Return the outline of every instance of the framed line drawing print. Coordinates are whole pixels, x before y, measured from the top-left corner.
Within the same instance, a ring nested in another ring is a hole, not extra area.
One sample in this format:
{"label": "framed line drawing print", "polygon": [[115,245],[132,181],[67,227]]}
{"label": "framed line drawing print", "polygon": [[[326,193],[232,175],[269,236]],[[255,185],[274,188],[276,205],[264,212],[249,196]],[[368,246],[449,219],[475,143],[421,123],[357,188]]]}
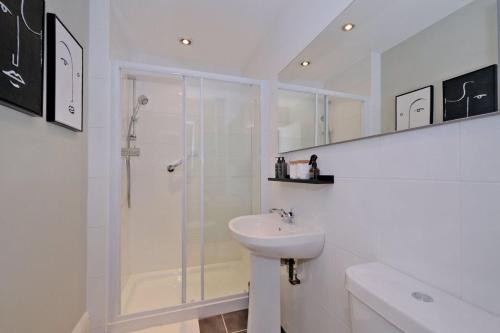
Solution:
{"label": "framed line drawing print", "polygon": [[43,116],[43,109],[44,31],[45,2],[41,0],[0,0],[0,104],[10,107],[33,116]]}
{"label": "framed line drawing print", "polygon": [[396,99],[396,131],[419,127],[429,125],[433,123],[434,87],[432,86],[428,86],[423,88],[397,96]]}
{"label": "framed line drawing print", "polygon": [[448,121],[458,119],[465,118],[498,111],[497,78],[497,66],[496,64],[453,78],[443,82],[443,99],[444,121]]}
{"label": "framed line drawing print", "polygon": [[83,131],[83,48],[76,39],[56,15],[48,13],[47,16],[47,121],[63,126],[75,131]]}

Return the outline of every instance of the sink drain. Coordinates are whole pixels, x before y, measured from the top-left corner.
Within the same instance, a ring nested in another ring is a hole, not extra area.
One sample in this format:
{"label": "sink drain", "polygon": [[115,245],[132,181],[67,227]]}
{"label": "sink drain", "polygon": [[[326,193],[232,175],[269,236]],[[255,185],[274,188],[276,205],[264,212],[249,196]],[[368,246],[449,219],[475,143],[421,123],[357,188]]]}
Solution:
{"label": "sink drain", "polygon": [[417,300],[427,303],[429,303],[434,301],[432,297],[426,294],[419,292],[414,292],[410,295]]}

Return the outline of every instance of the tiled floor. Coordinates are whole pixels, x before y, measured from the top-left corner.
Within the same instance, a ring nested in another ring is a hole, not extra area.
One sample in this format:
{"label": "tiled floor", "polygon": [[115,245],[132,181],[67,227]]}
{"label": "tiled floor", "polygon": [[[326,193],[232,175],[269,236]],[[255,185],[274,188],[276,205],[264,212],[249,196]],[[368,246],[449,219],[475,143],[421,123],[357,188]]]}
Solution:
{"label": "tiled floor", "polygon": [[242,311],[233,312],[225,314],[199,320],[200,333],[246,333],[248,313],[248,310],[240,310]]}

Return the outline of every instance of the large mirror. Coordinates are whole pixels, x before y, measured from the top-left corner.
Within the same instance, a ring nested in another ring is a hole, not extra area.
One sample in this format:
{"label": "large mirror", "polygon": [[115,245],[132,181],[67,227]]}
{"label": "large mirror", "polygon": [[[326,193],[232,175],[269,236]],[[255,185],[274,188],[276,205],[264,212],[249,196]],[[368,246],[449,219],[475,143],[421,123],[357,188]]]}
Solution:
{"label": "large mirror", "polygon": [[350,6],[330,24],[327,28],[279,74],[278,113],[279,153],[327,144],[338,143],[370,136],[391,133],[473,117],[485,116],[497,112],[498,96],[498,17],[497,0],[420,0],[406,1],[384,0],[354,0]]}

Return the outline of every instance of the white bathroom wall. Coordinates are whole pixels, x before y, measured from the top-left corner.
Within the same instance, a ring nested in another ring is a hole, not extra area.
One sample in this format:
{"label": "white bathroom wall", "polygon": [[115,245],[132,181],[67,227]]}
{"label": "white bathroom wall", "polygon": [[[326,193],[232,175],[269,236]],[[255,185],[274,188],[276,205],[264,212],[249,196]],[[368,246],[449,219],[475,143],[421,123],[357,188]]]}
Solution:
{"label": "white bathroom wall", "polygon": [[[349,266],[370,261],[380,261],[496,314],[500,315],[500,288],[495,281],[500,280],[500,266],[498,260],[500,230],[497,198],[500,194],[500,116],[484,118],[314,149],[285,155],[287,160],[308,157],[313,153],[319,155],[319,166],[323,174],[336,174],[336,184],[319,186],[302,184],[263,183],[264,210],[269,207],[294,208],[297,224],[317,223],[326,229],[326,245],[322,255],[301,265],[302,285],[291,287],[283,274],[282,289],[282,322],[288,333],[317,332],[350,332],[347,297],[344,287],[344,271]],[[278,72],[302,49],[297,44],[307,45],[311,34],[318,33],[316,15],[309,13],[291,24],[286,18],[276,21],[277,29],[247,72],[271,79],[271,88]],[[277,98],[273,89],[269,91],[269,112],[265,135],[268,162],[263,170],[263,178],[273,174],[273,157],[277,150],[276,127]],[[325,11],[319,0],[309,6],[318,16]],[[274,44],[284,46],[276,55]],[[305,30],[298,38],[295,29]],[[288,48],[285,41],[292,41]]]}
{"label": "white bathroom wall", "polygon": [[320,258],[304,263],[302,270],[302,284],[295,288],[283,282],[284,299],[294,301],[284,302],[284,322],[290,332],[321,331],[329,325],[336,327],[336,332],[345,332],[349,326],[347,295],[343,287],[345,267],[363,262],[380,261],[465,300],[500,315],[500,289],[494,281],[500,280],[500,269],[496,255],[500,249],[497,240],[500,235],[500,212],[497,208],[496,199],[500,192],[500,177],[499,160],[493,154],[500,146],[500,116],[495,116],[405,133],[315,149],[286,155],[288,159],[303,158],[315,152],[319,157],[319,166],[323,173],[336,174],[336,184],[326,186],[271,184],[268,189],[271,205],[279,207],[294,208],[297,223],[315,223],[323,226],[327,233],[325,250]]}
{"label": "white bathroom wall", "polygon": [[[89,82],[87,78],[87,65],[89,61],[89,8],[86,0],[45,0],[46,11],[57,15],[84,47],[84,110],[84,131],[76,133],[60,126],[46,122],[45,117],[32,117],[5,106],[0,106],[0,301],[0,332],[28,333],[32,332],[47,333],[70,332],[74,329],[80,329],[86,333],[88,317],[86,313],[86,247],[87,137],[88,133],[87,122]],[[2,20],[5,20],[5,5],[14,13],[19,13],[20,1],[2,1]],[[2,30],[2,37],[10,32]],[[25,61],[27,57],[21,56],[21,61]]]}
{"label": "white bathroom wall", "polygon": [[107,287],[106,278],[108,270],[107,252],[108,244],[107,240],[110,202],[109,192],[110,137],[109,133],[110,123],[110,92],[109,35],[109,5],[108,0],[89,0],[90,16],[89,77],[88,144],[88,179],[87,230],[88,234],[87,271],[87,306],[90,317],[91,327],[91,333],[104,333],[108,315],[106,299]]}

